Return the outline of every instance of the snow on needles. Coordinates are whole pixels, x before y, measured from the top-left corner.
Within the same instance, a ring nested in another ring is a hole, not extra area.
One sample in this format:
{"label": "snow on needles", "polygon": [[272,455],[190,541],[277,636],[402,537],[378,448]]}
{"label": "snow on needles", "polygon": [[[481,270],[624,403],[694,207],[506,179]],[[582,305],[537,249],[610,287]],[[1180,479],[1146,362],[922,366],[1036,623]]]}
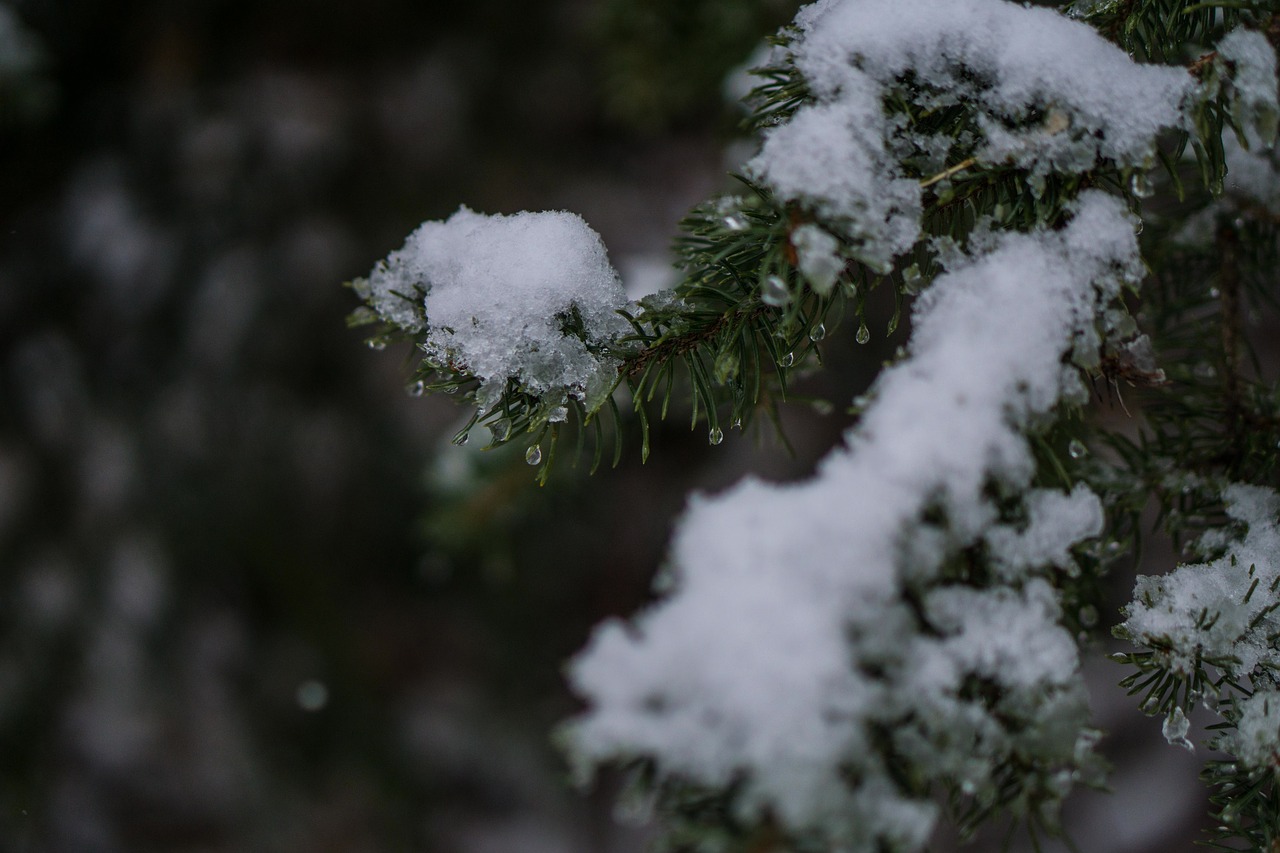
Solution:
{"label": "snow on needles", "polygon": [[[966,145],[982,163],[1024,167],[1040,178],[1052,172],[1082,172],[1107,159],[1126,167],[1145,167],[1154,155],[1154,139],[1161,130],[1183,123],[1181,108],[1195,83],[1183,69],[1138,64],[1087,26],[1050,10],[991,0],[820,0],[797,15],[798,37],[789,48],[815,99],[786,123],[769,131],[762,149],[747,169],[784,199],[803,201],[840,226],[868,264],[883,266],[912,245],[919,235],[920,184],[899,165],[908,160],[925,173],[942,169],[953,144]],[[948,131],[926,134],[899,112],[886,115],[886,101],[910,99],[919,111],[962,106],[971,112],[972,127],[953,140]]]}
{"label": "snow on needles", "polygon": [[[1223,551],[1222,556],[1205,563],[1180,565],[1166,576],[1139,576],[1124,622],[1116,630],[1136,645],[1152,650],[1166,670],[1188,676],[1203,664],[1212,664],[1236,681],[1268,672],[1256,682],[1252,696],[1217,705],[1220,713],[1236,724],[1210,745],[1236,754],[1239,763],[1251,769],[1274,768],[1280,761],[1280,694],[1270,673],[1280,671],[1280,655],[1274,641],[1280,631],[1276,591],[1280,586],[1280,495],[1266,487],[1232,484],[1222,491],[1227,514],[1235,527],[1244,529],[1233,537],[1230,529],[1211,530],[1202,540],[1202,548]],[[1173,715],[1184,744],[1187,727],[1180,708]]]}
{"label": "snow on needles", "polygon": [[427,356],[477,376],[483,384],[479,395],[482,411],[500,396],[510,380],[538,397],[571,395],[581,399],[606,393],[616,380],[618,363],[604,349],[630,330],[626,321],[615,312],[627,302],[620,280],[610,264],[601,238],[576,213],[546,212],[487,216],[463,207],[444,222],[425,222],[407,238],[404,247],[389,254],[357,288],[382,318],[410,332],[424,331]]}
{"label": "snow on needles", "polygon": [[1157,650],[1172,671],[1190,675],[1201,661],[1213,663],[1236,678],[1247,676],[1259,666],[1280,670],[1280,656],[1270,639],[1280,630],[1275,591],[1280,587],[1280,496],[1268,488],[1235,484],[1223,491],[1227,514],[1235,522],[1248,528],[1243,536],[1227,543],[1224,555],[1207,563],[1182,565],[1167,575],[1138,577],[1133,600],[1126,608],[1127,619],[1118,628],[1137,644]]}
{"label": "snow on needles", "polygon": [[[1069,495],[1028,492],[1026,530],[1000,524],[988,487],[1026,493],[1035,466],[1023,431],[1078,389],[1078,375],[1063,363],[1096,314],[1140,269],[1133,221],[1118,200],[1093,191],[1080,198],[1069,226],[1057,231],[981,236],[917,302],[909,357],[881,374],[865,417],[808,483],[775,486],[751,478],[721,496],[694,498],[673,547],[674,593],[628,624],[614,620],[601,626],[571,669],[571,681],[591,706],[569,729],[578,756],[588,764],[626,756],[651,756],[664,776],[718,788],[742,780],[737,807],[866,850],[880,843],[916,850],[931,832],[934,806],[893,781],[903,778],[954,784],[981,797],[995,793],[997,764],[1014,758],[1044,770],[1046,788],[1064,793],[1089,763],[1090,741],[1075,644],[1063,627],[1055,592],[1039,575],[1068,559],[1067,547],[1101,530],[1098,499],[1082,488]],[[946,561],[985,539],[1004,567],[1002,582],[982,589],[947,580]],[[965,689],[975,679],[998,686],[994,707]]]}

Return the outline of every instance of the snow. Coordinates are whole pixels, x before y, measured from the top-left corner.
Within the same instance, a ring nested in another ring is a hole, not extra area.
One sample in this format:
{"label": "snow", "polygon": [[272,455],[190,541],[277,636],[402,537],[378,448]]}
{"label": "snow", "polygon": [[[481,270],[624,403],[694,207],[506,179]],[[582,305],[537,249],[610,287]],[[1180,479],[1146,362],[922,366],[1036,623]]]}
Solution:
{"label": "snow", "polygon": [[819,226],[810,223],[798,226],[791,233],[791,241],[797,252],[798,268],[815,291],[821,295],[828,295],[832,290],[838,276],[843,270],[846,262],[839,252],[839,243],[837,239]]}
{"label": "snow", "polygon": [[[903,155],[923,155],[927,169],[941,170],[953,141],[945,134],[929,135],[909,127],[904,116],[885,116],[884,103],[889,94],[909,98],[925,109],[964,103],[973,109],[979,139],[973,139],[979,163],[1019,165],[1041,178],[1052,172],[1082,172],[1107,159],[1125,167],[1146,167],[1154,155],[1154,140],[1160,131],[1183,124],[1182,107],[1195,82],[1183,69],[1139,65],[1087,26],[1049,10],[995,0],[821,0],[801,10],[796,20],[801,34],[790,49],[815,98],[787,123],[768,132],[761,152],[746,168],[785,200],[804,202],[820,216],[840,224],[868,264],[883,267],[917,241],[922,188],[899,166]],[[899,84],[909,74],[917,83],[913,88]]]}
{"label": "snow", "polygon": [[760,154],[744,168],[785,200],[802,200],[814,207],[818,215],[841,222],[845,235],[860,247],[860,259],[883,268],[918,240],[921,209],[920,190],[916,182],[903,177],[885,149],[884,140],[890,130],[880,108],[879,91],[867,81],[859,81],[864,85],[846,87],[840,103],[818,103],[804,108],[787,123],[769,131]]}
{"label": "snow", "polygon": [[1277,61],[1275,52],[1265,35],[1253,30],[1237,28],[1223,38],[1218,45],[1218,58],[1228,66],[1230,77],[1230,101],[1233,119],[1241,129],[1251,130],[1261,143],[1268,147],[1275,143],[1280,115],[1280,105],[1277,101]]}
{"label": "snow", "polygon": [[1068,549],[1077,542],[1099,535],[1103,528],[1103,512],[1100,500],[1086,486],[1078,485],[1068,494],[1046,489],[1031,490],[1024,499],[1028,515],[1026,526],[1020,530],[1010,525],[996,525],[987,531],[985,538],[993,560],[1004,576],[1017,577],[1033,567],[1048,565],[1066,569],[1074,566]]}
{"label": "snow", "polygon": [[[1223,185],[1227,196],[1223,199],[1225,211],[1213,208],[1214,217],[1224,212],[1231,213],[1243,204],[1255,203],[1263,206],[1271,214],[1280,216],[1280,173],[1277,169],[1275,149],[1260,151],[1245,150],[1232,134],[1224,136],[1223,145],[1228,171]],[[1210,242],[1213,236],[1212,222],[1210,222],[1207,235],[1200,242]],[[1192,235],[1185,242],[1197,243]]]}
{"label": "snow", "polygon": [[513,380],[526,392],[540,397],[573,395],[581,400],[612,387],[619,363],[604,350],[630,329],[616,311],[628,303],[599,236],[577,215],[562,211],[487,216],[463,208],[444,222],[425,222],[407,238],[404,247],[389,254],[357,288],[383,319],[413,333],[424,332],[427,356],[481,379],[480,404],[492,403]]}
{"label": "snow", "polygon": [[1232,746],[1239,762],[1250,768],[1274,768],[1280,765],[1280,691],[1263,689],[1240,701],[1237,709],[1240,715]]}
{"label": "snow", "polygon": [[[1192,673],[1200,660],[1215,661],[1233,677],[1243,677],[1262,664],[1280,668],[1280,655],[1267,639],[1280,630],[1280,617],[1271,609],[1276,601],[1275,587],[1280,586],[1280,496],[1268,488],[1235,484],[1225,488],[1223,495],[1229,517],[1247,529],[1243,536],[1225,543],[1225,554],[1206,563],[1181,565],[1165,576],[1139,576],[1121,628],[1137,645],[1153,649],[1173,672]],[[1212,530],[1205,545],[1217,545],[1223,537]]]}
{"label": "snow", "polygon": [[[917,302],[909,357],[881,374],[863,419],[808,483],[774,486],[751,478],[721,496],[694,498],[679,528],[672,551],[673,593],[629,623],[613,620],[602,626],[569,670],[573,686],[591,705],[569,728],[579,758],[588,764],[636,754],[654,757],[665,775],[719,787],[744,777],[738,808],[749,814],[771,813],[792,826],[866,844],[895,839],[910,849],[923,845],[932,824],[932,805],[896,786],[876,745],[877,732],[887,731],[923,780],[961,782],[981,792],[998,761],[1016,752],[1048,765],[1070,766],[1091,744],[1073,639],[1060,625],[1055,592],[1037,575],[1068,560],[1067,549],[1100,528],[1098,499],[1081,487],[1068,495],[1037,490],[1026,494],[1024,530],[1003,524],[986,490],[992,482],[1011,492],[1025,490],[1035,469],[1024,432],[1079,381],[1062,363],[1099,306],[1114,298],[1139,265],[1133,221],[1116,199],[1092,192],[1083,197],[1068,228],[1053,232],[989,235],[975,241],[976,254],[960,256]],[[979,590],[945,579],[946,560],[985,539],[1004,561],[1004,584]],[[989,679],[1003,688],[999,710],[962,695],[968,678]],[[922,521],[930,510],[944,513],[944,525]]]}

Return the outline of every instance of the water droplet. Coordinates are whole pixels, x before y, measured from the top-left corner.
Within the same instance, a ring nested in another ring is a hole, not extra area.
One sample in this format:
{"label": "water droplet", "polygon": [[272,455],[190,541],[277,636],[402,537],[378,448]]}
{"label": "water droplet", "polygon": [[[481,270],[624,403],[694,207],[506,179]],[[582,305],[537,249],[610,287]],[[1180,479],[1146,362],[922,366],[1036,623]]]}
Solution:
{"label": "water droplet", "polygon": [[976,792],[977,788],[976,784],[972,780],[966,779],[961,784],[962,793],[967,796],[971,796]]}
{"label": "water droplet", "polygon": [[1072,459],[1079,459],[1088,454],[1086,446],[1082,442],[1077,439],[1072,439],[1068,446],[1068,453]]}
{"label": "water droplet", "polygon": [[469,432],[463,432],[453,436],[452,443],[457,446],[463,446],[467,444],[469,440]]}
{"label": "water droplet", "polygon": [[312,679],[302,682],[298,687],[296,693],[296,702],[303,711],[314,712],[321,710],[327,705],[329,698],[329,692],[327,686],[320,681]]}
{"label": "water droplet", "polygon": [[1109,554],[1116,554],[1121,550],[1121,546],[1120,542],[1114,540],[1107,543],[1106,548],[1106,552]]}
{"label": "water droplet", "polygon": [[739,417],[733,419],[731,426],[731,428],[738,429],[742,429],[742,419]]}
{"label": "water droplet", "polygon": [[367,346],[370,350],[381,351],[386,348],[386,342],[378,339],[372,339],[365,342]]}
{"label": "water droplet", "polygon": [[1236,230],[1240,230],[1244,228],[1245,224],[1245,220],[1240,217],[1236,217],[1233,221],[1233,226]]}
{"label": "water droplet", "polygon": [[791,367],[794,363],[795,357],[793,352],[788,352],[779,359],[779,365],[783,367]]}
{"label": "water droplet", "polygon": [[724,438],[722,430],[718,426],[710,429],[708,436],[709,443],[714,446],[721,444]]}
{"label": "water droplet", "polygon": [[1144,225],[1143,220],[1140,219],[1135,222],[1134,230],[1136,235],[1141,235],[1144,229]]}
{"label": "water droplet", "polygon": [[744,218],[736,214],[730,214],[723,217],[722,223],[725,228],[730,231],[743,231],[748,228],[748,224]]}
{"label": "water droplet", "polygon": [[426,385],[424,381],[419,380],[409,386],[408,387],[407,392],[410,396],[417,397],[421,397],[425,393]]}
{"label": "water droplet", "polygon": [[1212,298],[1219,298],[1221,294],[1219,288],[1215,287],[1211,287],[1209,293]]}
{"label": "water droplet", "polygon": [[526,463],[532,466],[540,465],[542,458],[542,452],[540,446],[535,444],[527,449],[525,456]]}
{"label": "water droplet", "polygon": [[444,389],[444,392],[451,395],[456,394],[458,390],[458,386],[454,385],[453,386],[449,386]]}
{"label": "water droplet", "polygon": [[1133,195],[1139,198],[1146,198],[1152,196],[1154,189],[1145,171],[1135,171],[1130,178],[1130,189]]}
{"label": "water droplet", "polygon": [[903,291],[909,295],[915,295],[920,291],[922,280],[922,275],[920,270],[918,264],[912,264],[903,270],[902,274],[903,282]]}
{"label": "water droplet", "polygon": [[823,323],[819,323],[810,330],[809,337],[810,341],[817,342],[823,340],[826,335],[825,325]]}
{"label": "water droplet", "polygon": [[510,436],[511,425],[509,421],[503,419],[494,423],[489,427],[494,440],[497,441],[504,441]]}
{"label": "water droplet", "polygon": [[1078,617],[1080,625],[1086,628],[1091,628],[1097,625],[1099,614],[1097,608],[1092,605],[1085,605],[1079,610]]}
{"label": "water droplet", "polygon": [[862,322],[857,331],[855,338],[858,344],[865,345],[870,341],[870,332],[865,322]]}
{"label": "water droplet", "polygon": [[770,275],[765,281],[762,288],[761,299],[765,304],[775,307],[785,306],[790,301],[790,294],[785,282],[780,276]]}

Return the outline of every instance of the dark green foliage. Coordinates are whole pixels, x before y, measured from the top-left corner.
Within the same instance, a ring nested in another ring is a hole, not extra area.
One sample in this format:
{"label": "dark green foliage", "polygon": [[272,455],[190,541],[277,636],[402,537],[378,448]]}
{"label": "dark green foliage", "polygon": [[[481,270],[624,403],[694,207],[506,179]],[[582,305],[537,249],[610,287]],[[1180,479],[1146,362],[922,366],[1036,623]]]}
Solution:
{"label": "dark green foliage", "polygon": [[639,131],[652,131],[687,120],[690,114],[723,103],[721,93],[726,72],[745,61],[761,36],[785,22],[800,4],[793,0],[610,0],[600,5],[594,23],[601,54],[603,97],[610,113]]}
{"label": "dark green foliage", "polygon": [[1207,50],[1222,34],[1236,26],[1246,15],[1254,20],[1274,9],[1272,2],[1189,2],[1181,0],[1082,0],[1068,5],[1068,13],[1084,20],[1140,61],[1176,64],[1186,62],[1198,51]]}

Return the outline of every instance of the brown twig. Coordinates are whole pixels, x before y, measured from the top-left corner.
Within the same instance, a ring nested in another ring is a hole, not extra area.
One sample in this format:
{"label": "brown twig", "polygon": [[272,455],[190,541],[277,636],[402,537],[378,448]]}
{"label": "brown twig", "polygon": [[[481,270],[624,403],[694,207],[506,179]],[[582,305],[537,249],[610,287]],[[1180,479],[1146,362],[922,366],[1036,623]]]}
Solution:
{"label": "brown twig", "polygon": [[[735,312],[724,313],[706,328],[669,338],[641,351],[635,358],[624,362],[619,366],[619,372],[631,377],[643,372],[651,362],[664,363],[672,358],[678,357],[694,350],[703,343],[716,337],[730,321],[745,312]],[[762,315],[767,309],[763,306],[757,306],[747,311],[742,319],[748,323]]]}

